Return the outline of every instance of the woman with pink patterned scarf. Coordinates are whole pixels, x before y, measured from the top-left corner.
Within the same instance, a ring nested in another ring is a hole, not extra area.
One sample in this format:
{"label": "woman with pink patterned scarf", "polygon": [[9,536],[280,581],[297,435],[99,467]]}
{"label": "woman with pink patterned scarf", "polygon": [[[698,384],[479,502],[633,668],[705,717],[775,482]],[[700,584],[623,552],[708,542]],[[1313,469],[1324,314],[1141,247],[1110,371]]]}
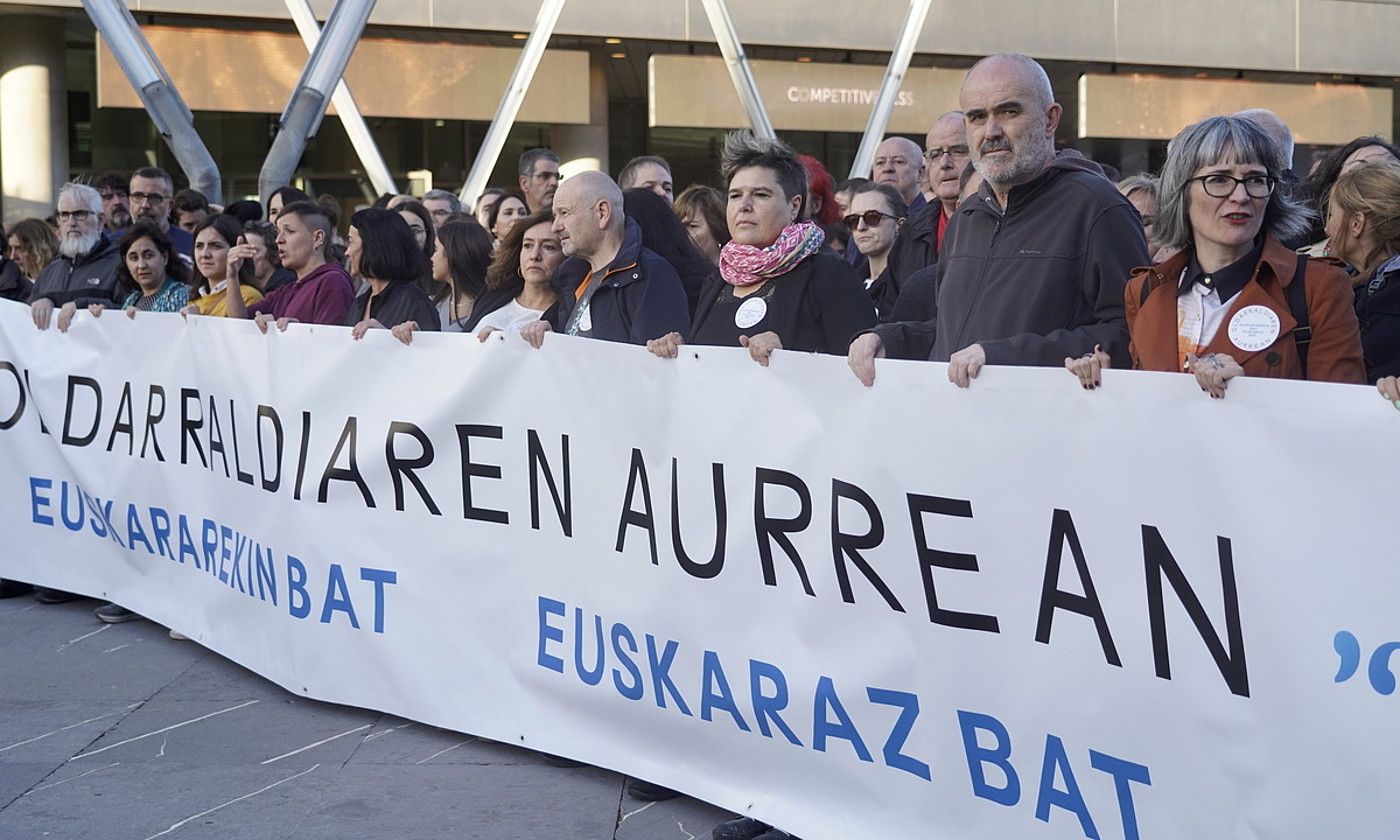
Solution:
{"label": "woman with pink patterned scarf", "polygon": [[[722,152],[721,173],[728,186],[726,216],[731,240],[722,247],[718,270],[702,287],[687,341],[693,344],[746,347],[755,361],[766,366],[774,349],[783,349],[844,355],[852,338],[877,323],[874,305],[850,266],[834,255],[820,251],[824,236],[821,227],[806,219],[807,173],[795,152],[782,141],[763,139],[746,130],[729,133]],[[685,339],[677,332],[647,342],[649,350],[660,357],[675,358]]]}

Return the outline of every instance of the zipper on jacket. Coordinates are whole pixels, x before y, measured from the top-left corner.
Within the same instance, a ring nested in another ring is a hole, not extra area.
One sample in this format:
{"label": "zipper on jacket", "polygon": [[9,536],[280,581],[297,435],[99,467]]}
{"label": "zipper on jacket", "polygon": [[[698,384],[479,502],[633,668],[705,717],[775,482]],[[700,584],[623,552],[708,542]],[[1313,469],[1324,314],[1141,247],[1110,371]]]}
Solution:
{"label": "zipper on jacket", "polygon": [[[992,256],[995,250],[996,242],[1007,213],[1003,210],[998,217],[983,264],[968,310],[960,326],[956,343],[962,345],[959,349],[966,346],[965,342],[965,330],[974,312],[985,284],[985,277],[989,270]],[[950,353],[958,351],[953,349]]]}

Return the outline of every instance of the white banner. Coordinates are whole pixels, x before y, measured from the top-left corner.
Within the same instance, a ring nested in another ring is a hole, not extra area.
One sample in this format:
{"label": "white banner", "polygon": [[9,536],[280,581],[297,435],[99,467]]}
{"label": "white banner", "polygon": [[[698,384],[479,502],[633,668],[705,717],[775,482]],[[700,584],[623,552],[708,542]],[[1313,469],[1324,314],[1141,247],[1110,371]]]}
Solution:
{"label": "white banner", "polygon": [[1400,819],[1400,702],[1388,662],[1400,636],[1392,479],[1400,474],[1400,414],[1368,388],[1236,380],[1223,401],[1210,400],[1184,375],[1107,373],[1103,389],[1087,393],[1063,370],[990,369],[966,392],[948,385],[941,365],[882,362],[875,388],[862,388],[840,359],[779,352],[765,370],[739,350],[685,347],[680,360],[658,360],[637,348],[550,336],[541,352],[518,340],[420,334],[409,348],[379,330],[354,343],[347,329],[299,326],[263,337],[251,323],[160,315],[78,317],[68,334],[34,330],[24,307],[0,307],[0,575],[114,599],[302,695],[379,710],[620,770],[775,823],[806,838],[1392,838]]}

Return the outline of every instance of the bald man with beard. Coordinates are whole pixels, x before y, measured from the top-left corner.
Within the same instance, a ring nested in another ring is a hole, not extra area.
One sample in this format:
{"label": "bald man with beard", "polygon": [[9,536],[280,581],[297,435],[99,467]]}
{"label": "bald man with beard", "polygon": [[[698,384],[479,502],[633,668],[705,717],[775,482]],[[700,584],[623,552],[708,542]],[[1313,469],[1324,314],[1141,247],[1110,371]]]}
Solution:
{"label": "bald man with beard", "polygon": [[643,246],[641,226],[624,215],[622,191],[612,179],[599,171],[584,171],[561,182],[553,197],[554,231],[560,236],[561,248],[567,259],[556,270],[551,283],[559,299],[550,321],[531,324],[521,331],[521,336],[538,348],[545,332],[560,331],[570,335],[643,345],[650,339],[676,332],[687,335],[691,321],[686,293],[676,270],[659,255]]}
{"label": "bald man with beard", "polygon": [[978,193],[958,205],[937,264],[936,312],[928,323],[887,323],[855,339],[847,359],[854,374],[867,386],[875,382],[874,358],[881,356],[946,362],[949,381],[966,388],[984,365],[1061,366],[1066,358],[1092,353],[1097,346],[1114,358],[1114,367],[1128,367],[1128,337],[1123,291],[1132,269],[1150,262],[1139,215],[1096,165],[1072,150],[1055,150],[1054,139],[1062,112],[1043,66],[1023,54],[998,54],[982,59],[968,71],[959,94],[972,162],[985,180]]}

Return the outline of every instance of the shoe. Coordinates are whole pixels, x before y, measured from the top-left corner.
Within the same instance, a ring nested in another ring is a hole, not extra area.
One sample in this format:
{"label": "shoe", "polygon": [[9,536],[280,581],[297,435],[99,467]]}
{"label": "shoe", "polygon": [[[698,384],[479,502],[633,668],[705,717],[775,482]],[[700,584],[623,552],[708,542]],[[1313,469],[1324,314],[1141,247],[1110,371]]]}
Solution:
{"label": "shoe", "polygon": [[168,635],[172,640],[183,641],[187,641],[191,638],[171,628]]}
{"label": "shoe", "polygon": [[65,603],[81,599],[84,596],[55,589],[40,587],[35,588],[35,600],[44,604],[58,604]]}
{"label": "shoe", "polygon": [[750,817],[738,816],[714,827],[711,834],[712,840],[753,840],[770,832],[772,826]]}
{"label": "shoe", "polygon": [[629,796],[642,801],[665,801],[681,796],[679,792],[659,785],[642,780],[633,778],[628,780],[626,789]]}
{"label": "shoe", "polygon": [[107,603],[95,609],[94,614],[100,620],[109,624],[116,624],[140,619],[141,616],[114,603]]}
{"label": "shoe", "polygon": [[546,763],[554,767],[570,769],[574,768],[578,768],[586,766],[583,762],[576,761],[565,757],[546,753],[541,754]]}
{"label": "shoe", "polygon": [[12,580],[0,579],[0,599],[10,598],[20,596],[31,592],[34,588],[29,584]]}

